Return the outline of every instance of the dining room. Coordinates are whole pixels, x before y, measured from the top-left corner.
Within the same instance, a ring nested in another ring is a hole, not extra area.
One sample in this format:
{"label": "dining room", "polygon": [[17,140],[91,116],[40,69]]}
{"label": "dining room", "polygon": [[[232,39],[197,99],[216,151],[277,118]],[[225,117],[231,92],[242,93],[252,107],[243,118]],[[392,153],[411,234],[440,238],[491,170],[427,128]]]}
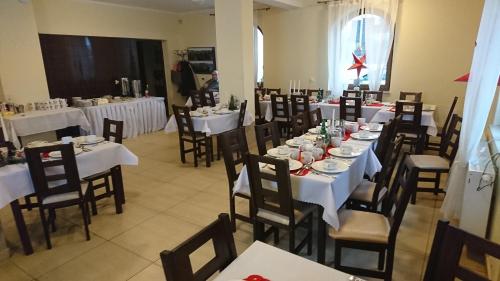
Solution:
{"label": "dining room", "polygon": [[500,31],[500,2],[495,0],[1,0],[0,9],[0,281],[43,280],[291,281],[306,280],[500,280],[500,180],[498,171],[500,146]]}

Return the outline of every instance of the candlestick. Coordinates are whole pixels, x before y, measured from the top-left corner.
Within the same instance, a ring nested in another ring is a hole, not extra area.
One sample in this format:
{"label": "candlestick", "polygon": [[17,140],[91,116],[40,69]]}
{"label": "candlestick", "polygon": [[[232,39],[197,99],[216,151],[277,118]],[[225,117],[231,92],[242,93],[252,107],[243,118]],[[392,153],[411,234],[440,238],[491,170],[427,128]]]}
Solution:
{"label": "candlestick", "polygon": [[293,93],[292,92],[292,80],[290,80],[289,89],[289,94]]}
{"label": "candlestick", "polygon": [[300,88],[300,82],[301,82],[299,79],[298,84],[298,91],[300,95],[300,90],[301,86]]}
{"label": "candlestick", "polygon": [[2,132],[4,137],[4,141],[9,141],[9,137],[8,136],[7,131],[3,117],[3,116],[0,115],[0,121],[2,128]]}

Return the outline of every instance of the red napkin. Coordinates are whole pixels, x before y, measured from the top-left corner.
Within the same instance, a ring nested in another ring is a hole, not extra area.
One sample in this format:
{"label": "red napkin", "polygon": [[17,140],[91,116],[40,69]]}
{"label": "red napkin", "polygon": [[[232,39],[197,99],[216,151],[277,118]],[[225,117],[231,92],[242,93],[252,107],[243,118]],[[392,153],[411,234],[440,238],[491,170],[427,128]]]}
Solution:
{"label": "red napkin", "polygon": [[380,103],[373,103],[366,106],[370,106],[379,107],[384,106],[384,104]]}
{"label": "red napkin", "polygon": [[350,139],[351,132],[347,132],[347,130],[344,135],[344,137],[343,141],[348,141],[346,140]]}
{"label": "red napkin", "polygon": [[307,175],[310,171],[309,169],[304,169],[300,171],[301,172],[297,174],[296,172],[293,172],[291,173],[297,176],[303,176]]}
{"label": "red napkin", "polygon": [[330,99],[329,104],[338,104],[341,102],[337,101],[331,100]]}
{"label": "red napkin", "polygon": [[270,281],[270,280],[263,277],[259,275],[251,275],[242,280],[249,281]]}

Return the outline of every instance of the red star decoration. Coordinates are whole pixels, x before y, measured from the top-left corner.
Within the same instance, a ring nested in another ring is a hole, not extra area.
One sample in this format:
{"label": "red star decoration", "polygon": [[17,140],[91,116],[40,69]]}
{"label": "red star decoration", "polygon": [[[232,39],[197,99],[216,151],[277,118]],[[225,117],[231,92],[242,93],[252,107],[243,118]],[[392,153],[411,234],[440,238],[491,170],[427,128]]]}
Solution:
{"label": "red star decoration", "polygon": [[[468,73],[464,75],[454,80],[454,81],[463,82],[467,82],[469,81],[469,77],[470,73]],[[497,83],[497,86],[500,86],[500,76],[499,79]]]}
{"label": "red star decoration", "polygon": [[354,53],[352,54],[354,59],[354,64],[347,69],[349,70],[356,69],[357,71],[357,77],[359,78],[361,70],[362,69],[367,67],[364,64],[366,60],[366,55],[364,55],[360,58],[358,58]]}

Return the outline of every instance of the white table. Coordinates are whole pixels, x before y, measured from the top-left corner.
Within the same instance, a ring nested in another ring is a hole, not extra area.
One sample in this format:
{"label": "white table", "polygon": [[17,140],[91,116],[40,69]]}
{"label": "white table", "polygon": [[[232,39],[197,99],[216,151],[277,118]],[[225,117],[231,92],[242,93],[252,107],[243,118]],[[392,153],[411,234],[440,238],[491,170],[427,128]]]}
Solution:
{"label": "white table", "polygon": [[[421,126],[426,126],[427,128],[427,134],[431,136],[436,136],[437,134],[437,126],[434,117],[434,112],[436,111],[422,111]],[[371,122],[378,123],[383,123],[387,122],[395,117],[395,113],[394,111],[390,111],[389,108],[383,108],[383,109],[377,112],[372,119]]]}
{"label": "white table", "polygon": [[158,131],[164,128],[167,121],[165,104],[163,97],[150,97],[146,98],[141,98],[133,99],[122,102],[111,103],[107,104],[82,108],[91,125],[91,133],[102,137],[103,127],[103,122],[104,118],[108,118],[114,120],[124,121],[124,127],[123,136],[126,138],[132,138],[142,134]]}
{"label": "white table", "polygon": [[[239,115],[239,110],[237,110],[229,114],[219,115],[215,114],[203,117],[191,117],[192,119],[194,130],[206,133],[208,135],[213,135],[218,134],[237,128]],[[176,121],[175,116],[172,115],[169,120],[165,128],[165,132],[169,133],[178,131],[178,129]],[[254,122],[254,118],[252,114],[248,111],[246,111],[243,125],[246,126],[250,125]]]}
{"label": "white table", "polygon": [[[113,186],[116,192],[123,196],[123,186],[121,180],[121,174],[120,165],[138,165],[138,157],[126,148],[124,145],[110,142],[105,142],[93,147],[87,147],[93,150],[76,155],[77,166],[80,178],[84,178],[106,170],[112,169],[113,174]],[[19,204],[18,199],[35,192],[31,179],[27,164],[16,164],[14,165],[8,165],[0,168],[0,208],[4,207],[10,203],[23,246],[25,253],[29,254],[33,252],[22,214],[19,208]],[[121,213],[121,202],[117,202],[117,212]]]}
{"label": "white table", "polygon": [[[340,207],[345,203],[350,195],[363,179],[364,173],[371,177],[381,170],[381,165],[372,148],[372,142],[349,139],[344,142],[362,150],[362,154],[355,158],[346,159],[336,158],[349,164],[349,169],[332,177],[328,177],[321,175],[316,175],[310,172],[304,176],[298,176],[290,174],[293,197],[299,201],[316,204],[322,206],[324,210],[322,217],[324,221],[334,228],[339,230],[340,224],[337,212]],[[243,167],[238,179],[232,191],[246,194],[250,193],[248,174],[246,167]]]}
{"label": "white table", "polygon": [[[267,279],[274,281],[331,281],[348,281],[351,275],[306,259],[297,255],[282,250],[258,241],[256,241],[239,256],[214,279],[214,281],[219,281],[242,280],[251,275],[259,275]],[[362,281],[361,279],[353,279],[351,280]]]}
{"label": "white table", "polygon": [[80,126],[81,129],[85,131],[90,131],[91,127],[89,121],[81,110],[77,108],[68,107],[62,109],[39,111],[32,111],[11,116],[4,117],[6,128],[9,133],[9,137],[16,147],[20,147],[18,137],[53,131],[73,126]]}

